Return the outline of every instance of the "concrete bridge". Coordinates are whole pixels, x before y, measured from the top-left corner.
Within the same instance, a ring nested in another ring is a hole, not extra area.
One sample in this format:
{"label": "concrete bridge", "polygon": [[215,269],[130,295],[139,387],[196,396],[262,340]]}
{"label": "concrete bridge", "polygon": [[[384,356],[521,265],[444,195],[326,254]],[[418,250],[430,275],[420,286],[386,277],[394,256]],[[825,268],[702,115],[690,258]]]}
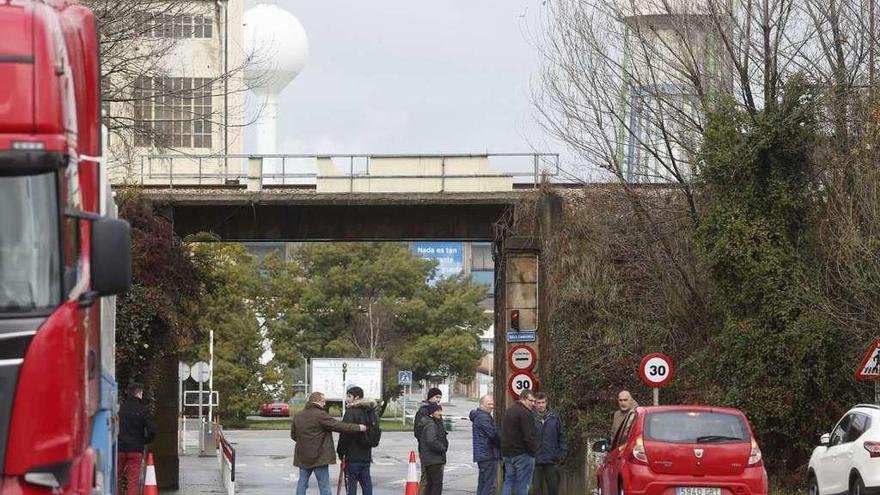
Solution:
{"label": "concrete bridge", "polygon": [[182,236],[208,230],[228,241],[348,241],[444,239],[486,241],[495,239],[493,227],[527,191],[532,191],[544,180],[555,180],[559,175],[559,157],[554,154],[512,154],[459,155],[160,155],[143,157],[139,168],[122,177],[115,177],[116,187],[135,186],[149,200],[161,206],[163,214],[173,221],[176,232]]}

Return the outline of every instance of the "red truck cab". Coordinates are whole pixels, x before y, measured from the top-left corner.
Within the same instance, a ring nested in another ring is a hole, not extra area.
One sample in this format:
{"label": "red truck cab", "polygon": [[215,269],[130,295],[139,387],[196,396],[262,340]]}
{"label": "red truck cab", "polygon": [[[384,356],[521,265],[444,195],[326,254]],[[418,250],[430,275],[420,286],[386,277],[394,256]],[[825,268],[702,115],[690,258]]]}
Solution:
{"label": "red truck cab", "polygon": [[0,495],[35,493],[105,493],[105,489],[96,490],[95,473],[100,460],[116,453],[98,451],[91,446],[92,420],[99,402],[101,330],[97,299],[126,291],[130,281],[130,235],[127,223],[99,215],[100,194],[107,194],[99,182],[101,137],[97,41],[95,19],[89,8],[58,0],[11,0],[0,4]]}

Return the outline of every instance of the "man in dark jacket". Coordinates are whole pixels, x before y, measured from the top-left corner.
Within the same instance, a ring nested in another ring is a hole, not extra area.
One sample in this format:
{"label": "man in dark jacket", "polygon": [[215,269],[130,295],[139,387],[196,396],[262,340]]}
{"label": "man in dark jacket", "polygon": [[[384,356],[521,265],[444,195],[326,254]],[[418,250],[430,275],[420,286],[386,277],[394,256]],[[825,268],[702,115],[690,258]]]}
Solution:
{"label": "man in dark jacket", "polygon": [[[337,453],[340,459],[345,459],[345,474],[347,482],[347,491],[349,495],[356,495],[359,482],[363,495],[372,495],[372,485],[370,467],[372,460],[371,453],[373,448],[368,441],[365,431],[356,433],[341,433],[337,446]],[[375,414],[376,401],[365,401],[363,389],[356,386],[349,389],[346,396],[347,409],[343,418],[344,423],[369,425],[369,417]]]}
{"label": "man in dark jacket", "polygon": [[502,422],[501,441],[501,449],[505,470],[503,490],[503,495],[527,495],[534,469],[537,446],[534,417],[532,411],[535,402],[534,395],[530,390],[524,390],[517,401],[505,412]]}
{"label": "man in dark jacket", "polygon": [[427,413],[420,421],[419,455],[426,478],[426,484],[425,491],[426,495],[441,495],[442,491],[444,470],[448,445],[447,433],[444,427],[442,417],[442,407],[438,404],[431,404],[425,407]]}
{"label": "man in dark jacket", "polygon": [[[427,399],[423,401],[420,407],[417,411],[414,420],[414,435],[418,442],[421,443],[421,429],[424,424],[421,420],[427,416],[427,407],[433,405],[439,405],[442,400],[442,391],[438,388],[430,388],[427,395]],[[419,495],[425,495],[426,484],[427,480],[424,463],[422,463]]]}
{"label": "man in dark jacket", "polygon": [[496,481],[498,461],[500,460],[500,438],[492,413],[494,409],[494,400],[491,394],[480,398],[480,407],[471,411],[469,417],[472,423],[473,461],[477,463],[479,470],[477,495],[496,495]]}
{"label": "man in dark jacket", "polygon": [[[121,405],[119,411],[118,456],[118,487],[117,494],[137,495],[140,491],[140,475],[145,445],[151,442],[156,433],[156,425],[147,412],[142,402],[143,398],[144,388],[142,384],[134,382],[129,384],[126,392],[127,398]],[[127,483],[126,492],[122,487],[124,479]]]}
{"label": "man in dark jacket", "polygon": [[299,468],[299,477],[296,495],[305,495],[308,488],[309,480],[313,471],[318,482],[319,491],[321,495],[330,495],[329,465],[337,462],[333,447],[332,432],[345,433],[354,433],[366,431],[366,426],[362,424],[349,424],[338,421],[328,415],[325,409],[326,402],[324,394],[320,392],[314,392],[308,397],[308,402],[303,410],[295,414],[291,422],[290,437],[295,442],[294,465]]}
{"label": "man in dark jacket", "polygon": [[554,412],[548,410],[548,397],[546,393],[538,392],[535,396],[535,414],[538,448],[535,458],[536,463],[532,493],[536,495],[558,495],[558,464],[565,455],[567,450],[567,445],[560,417]]}

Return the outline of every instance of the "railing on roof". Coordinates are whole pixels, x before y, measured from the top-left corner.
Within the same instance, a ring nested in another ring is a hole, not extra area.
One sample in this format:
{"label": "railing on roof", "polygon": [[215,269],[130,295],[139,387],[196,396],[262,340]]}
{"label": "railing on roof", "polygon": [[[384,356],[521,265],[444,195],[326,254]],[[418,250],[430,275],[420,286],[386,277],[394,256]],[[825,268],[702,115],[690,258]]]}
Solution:
{"label": "railing on roof", "polygon": [[208,155],[171,154],[142,156],[139,170],[132,176],[121,178],[127,182],[151,188],[245,187],[249,190],[261,190],[265,188],[297,188],[329,193],[430,192],[510,191],[515,187],[537,187],[545,177],[552,181],[560,172],[559,155],[550,153],[495,153],[491,154],[455,154],[389,155],[385,154],[337,155],[293,154],[255,155],[246,154]]}

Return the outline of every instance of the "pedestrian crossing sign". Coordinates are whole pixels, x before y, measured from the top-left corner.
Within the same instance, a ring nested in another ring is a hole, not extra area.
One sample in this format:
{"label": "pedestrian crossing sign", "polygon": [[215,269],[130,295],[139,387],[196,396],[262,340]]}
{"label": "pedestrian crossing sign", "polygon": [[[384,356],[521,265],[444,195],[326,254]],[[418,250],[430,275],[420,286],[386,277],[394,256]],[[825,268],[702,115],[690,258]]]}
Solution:
{"label": "pedestrian crossing sign", "polygon": [[880,380],[880,337],[872,343],[855,374],[855,380]]}

